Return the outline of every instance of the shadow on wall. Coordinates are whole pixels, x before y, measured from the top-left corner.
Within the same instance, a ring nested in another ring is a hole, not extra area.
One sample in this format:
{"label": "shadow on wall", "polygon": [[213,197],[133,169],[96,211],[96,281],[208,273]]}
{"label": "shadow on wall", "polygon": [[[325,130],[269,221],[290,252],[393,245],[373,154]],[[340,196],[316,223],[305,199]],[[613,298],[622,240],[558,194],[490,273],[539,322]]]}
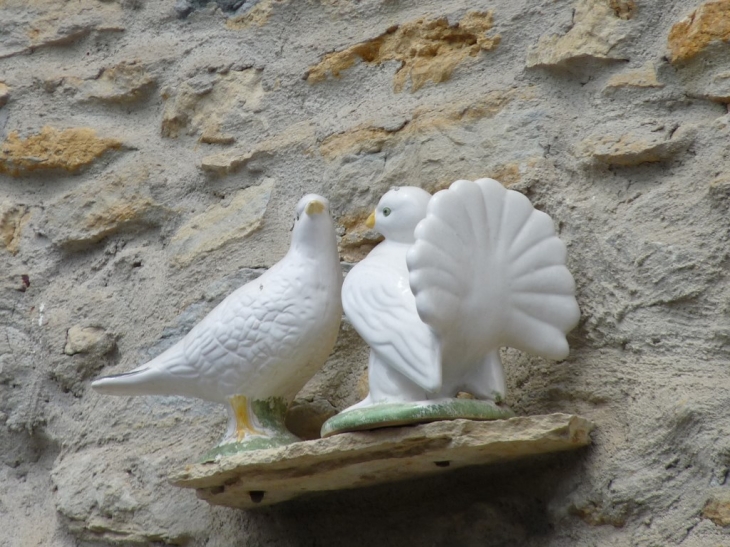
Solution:
{"label": "shadow on wall", "polygon": [[[511,545],[532,546],[543,545],[551,534],[558,515],[551,514],[556,508],[568,504],[552,501],[571,489],[571,484],[577,480],[576,465],[586,458],[586,450],[576,453],[544,456],[510,464],[460,470],[440,476],[307,498],[247,513],[250,525],[259,531],[261,539],[267,536],[297,538],[295,545],[327,545],[348,546],[377,545],[383,547],[401,545],[404,537],[409,537],[408,545],[493,547]],[[367,524],[362,515],[368,515]]]}

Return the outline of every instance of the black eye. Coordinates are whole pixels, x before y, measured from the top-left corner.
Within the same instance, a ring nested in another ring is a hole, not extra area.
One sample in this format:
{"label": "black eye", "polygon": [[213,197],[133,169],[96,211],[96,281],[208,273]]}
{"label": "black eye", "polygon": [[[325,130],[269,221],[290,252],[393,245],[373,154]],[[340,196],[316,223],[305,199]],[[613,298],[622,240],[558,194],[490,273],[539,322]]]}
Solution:
{"label": "black eye", "polygon": [[385,217],[389,216],[391,213],[391,209],[387,207],[385,207],[382,212]]}

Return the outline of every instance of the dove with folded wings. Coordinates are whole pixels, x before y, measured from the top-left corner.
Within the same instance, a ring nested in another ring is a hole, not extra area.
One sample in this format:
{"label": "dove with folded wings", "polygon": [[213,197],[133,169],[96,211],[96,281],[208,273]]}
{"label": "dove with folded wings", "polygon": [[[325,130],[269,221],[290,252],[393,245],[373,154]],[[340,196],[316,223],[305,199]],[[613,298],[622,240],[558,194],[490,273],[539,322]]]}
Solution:
{"label": "dove with folded wings", "polygon": [[298,440],[285,430],[283,422],[285,409],[296,394],[324,363],[335,344],[342,315],[341,296],[342,275],[334,228],[327,199],[310,193],[298,202],[289,251],[279,262],[258,278],[233,292],[216,307],[179,342],[149,362],[129,372],[98,379],[91,384],[97,392],[113,395],[179,395],[203,399],[227,405],[229,420],[228,431],[220,445],[244,442],[256,449]]}
{"label": "dove with folded wings", "polygon": [[534,209],[527,197],[489,178],[475,181],[460,180],[434,195],[415,187],[394,188],[384,195],[367,222],[386,238],[348,274],[343,285],[343,305],[346,316],[371,349],[369,361],[369,395],[349,411],[379,404],[435,400],[455,397],[459,391],[469,392],[477,398],[499,402],[505,395],[505,380],[499,350],[510,346],[548,359],[564,359],[569,351],[565,335],[579,322],[580,313],[575,297],[575,283],[566,266],[566,248],[555,233],[550,216]]}

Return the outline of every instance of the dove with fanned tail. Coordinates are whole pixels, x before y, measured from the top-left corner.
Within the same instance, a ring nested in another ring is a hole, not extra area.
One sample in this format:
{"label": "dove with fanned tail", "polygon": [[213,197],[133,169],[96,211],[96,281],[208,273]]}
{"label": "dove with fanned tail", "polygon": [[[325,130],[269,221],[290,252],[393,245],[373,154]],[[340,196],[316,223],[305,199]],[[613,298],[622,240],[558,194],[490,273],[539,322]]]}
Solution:
{"label": "dove with fanned tail", "polygon": [[505,380],[499,350],[510,346],[549,359],[566,359],[569,350],[566,335],[580,319],[573,278],[566,266],[567,249],[556,234],[550,216],[535,209],[525,195],[506,189],[494,179],[460,180],[434,195],[415,187],[394,188],[383,196],[367,222],[386,238],[347,275],[343,287],[343,305],[346,316],[371,349],[369,364],[369,395],[348,410],[364,409],[379,404],[442,400],[455,397],[462,390],[480,399],[498,402],[505,397]]}
{"label": "dove with fanned tail", "polygon": [[179,342],[149,362],[129,372],[98,379],[91,384],[97,392],[113,395],[182,395],[224,404],[228,407],[229,425],[222,444],[250,441],[251,447],[265,447],[290,442],[294,438],[283,429],[283,413],[296,394],[324,363],[334,346],[342,314],[341,297],[342,276],[333,221],[326,198],[311,194],[302,198],[297,205],[290,247],[284,258],[256,279],[233,292],[216,307]]}

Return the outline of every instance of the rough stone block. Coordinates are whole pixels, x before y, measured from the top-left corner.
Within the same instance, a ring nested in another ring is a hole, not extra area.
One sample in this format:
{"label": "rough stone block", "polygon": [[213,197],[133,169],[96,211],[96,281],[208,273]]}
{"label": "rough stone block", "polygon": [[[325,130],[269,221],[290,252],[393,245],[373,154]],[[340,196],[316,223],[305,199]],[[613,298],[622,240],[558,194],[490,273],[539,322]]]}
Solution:
{"label": "rough stone block", "polygon": [[52,0],[37,0],[30,2],[22,0],[5,0],[2,4],[3,16],[0,20],[0,33],[4,38],[0,46],[0,58],[7,57],[51,46],[64,46],[88,36],[93,32],[122,31],[122,10],[118,2],[100,2],[92,0],[74,0],[66,2],[56,2]]}
{"label": "rough stone block", "polygon": [[23,138],[16,132],[11,132],[0,148],[0,173],[6,173],[16,177],[40,170],[64,170],[70,172],[75,172],[88,165],[108,151],[122,149],[122,144],[119,140],[111,138],[100,138],[92,128],[73,128],[62,130],[47,126],[41,129],[40,133]]}
{"label": "rough stone block", "polygon": [[429,81],[440,83],[448,80],[457,66],[469,57],[475,57],[482,51],[494,50],[500,42],[500,36],[489,37],[485,34],[494,26],[491,12],[469,12],[463,19],[451,26],[446,18],[432,19],[420,19],[392,27],[377,37],[325,56],[323,60],[309,69],[307,79],[311,83],[324,80],[329,75],[336,77],[343,71],[354,65],[358,59],[374,66],[389,61],[400,61],[402,65],[395,75],[394,92],[401,92],[410,78],[411,92],[415,92]]}
{"label": "rough stone block", "polygon": [[170,245],[174,263],[179,266],[187,265],[199,256],[218,249],[231,242],[242,240],[261,227],[274,184],[274,179],[267,179],[259,185],[247,188],[236,193],[227,205],[213,205],[203,213],[194,217],[180,228],[171,239]]}
{"label": "rough stone block", "polygon": [[63,77],[46,80],[45,85],[49,90],[61,86],[64,92],[78,94],[79,100],[84,101],[93,101],[110,104],[118,103],[125,104],[132,103],[147,97],[155,86],[156,77],[150,73],[144,63],[137,60],[128,60],[103,69],[92,78]]}
{"label": "rough stone block", "polygon": [[563,35],[542,35],[536,45],[527,55],[527,67],[565,67],[572,63],[580,62],[589,59],[608,61],[623,60],[627,58],[618,46],[627,38],[626,20],[631,18],[633,11],[633,2],[621,2],[601,0],[578,0],[574,8],[573,23],[570,29]]}
{"label": "rough stone block", "polygon": [[197,490],[198,496],[212,504],[243,508],[274,504],[310,493],[362,487],[434,474],[449,469],[508,461],[528,456],[574,449],[590,444],[591,423],[581,417],[564,414],[553,414],[482,422],[465,420],[443,421],[412,427],[392,428],[369,432],[340,434],[328,438],[298,443],[281,448],[246,452],[211,463],[190,465],[170,477],[174,485]]}
{"label": "rough stone block", "polygon": [[65,355],[86,354],[94,354],[98,356],[104,355],[113,349],[115,345],[114,339],[101,327],[74,325],[68,330],[66,344],[64,348]]}
{"label": "rough stone block", "polygon": [[[203,171],[215,175],[222,176],[234,173],[245,166],[251,166],[258,160],[275,157],[297,148],[309,149],[315,142],[315,134],[313,125],[308,122],[302,122],[286,128],[282,133],[258,143],[253,149],[245,149],[236,147],[228,151],[204,157],[201,161],[200,167]],[[257,170],[252,167],[252,171]]]}
{"label": "rough stone block", "polygon": [[707,2],[701,5],[697,9],[673,26],[668,37],[668,43],[670,51],[670,59],[672,63],[683,63],[689,61],[702,52],[713,42],[730,42],[730,0],[717,0]]}
{"label": "rough stone block", "polygon": [[670,137],[661,127],[653,131],[647,128],[623,134],[615,134],[605,131],[583,140],[577,147],[577,152],[581,157],[603,164],[622,167],[636,166],[645,163],[660,162],[669,160],[688,148],[693,142],[696,132],[689,123],[686,127],[676,129]]}
{"label": "rough stone block", "polygon": [[721,492],[710,497],[702,510],[702,516],[707,519],[711,520],[715,525],[725,527],[730,526],[730,494]]}
{"label": "rough stone block", "polygon": [[152,174],[148,165],[141,163],[129,165],[106,173],[97,180],[79,186],[53,202],[51,207],[46,211],[43,224],[47,234],[54,243],[67,250],[74,251],[85,249],[111,235],[123,232],[130,232],[148,227],[158,226],[170,215],[170,210],[157,202],[150,193],[150,178]]}
{"label": "rough stone block", "polygon": [[9,252],[14,255],[18,252],[20,244],[21,233],[24,226],[30,218],[30,213],[26,206],[13,204],[7,201],[0,201],[0,248],[3,247]]}
{"label": "rough stone block", "polygon": [[230,144],[235,140],[228,131],[232,126],[251,125],[255,118],[254,113],[259,109],[264,93],[261,83],[261,71],[254,69],[234,70],[222,75],[205,73],[198,74],[181,85],[174,98],[168,98],[169,90],[163,91],[163,97],[167,100],[163,115],[161,131],[164,137],[175,138],[183,134],[192,135],[198,134],[201,142],[209,144]]}
{"label": "rough stone block", "polygon": [[661,88],[665,86],[657,79],[656,69],[653,64],[648,64],[638,69],[619,73],[610,78],[606,84],[604,91],[614,91],[618,89],[635,88]]}

